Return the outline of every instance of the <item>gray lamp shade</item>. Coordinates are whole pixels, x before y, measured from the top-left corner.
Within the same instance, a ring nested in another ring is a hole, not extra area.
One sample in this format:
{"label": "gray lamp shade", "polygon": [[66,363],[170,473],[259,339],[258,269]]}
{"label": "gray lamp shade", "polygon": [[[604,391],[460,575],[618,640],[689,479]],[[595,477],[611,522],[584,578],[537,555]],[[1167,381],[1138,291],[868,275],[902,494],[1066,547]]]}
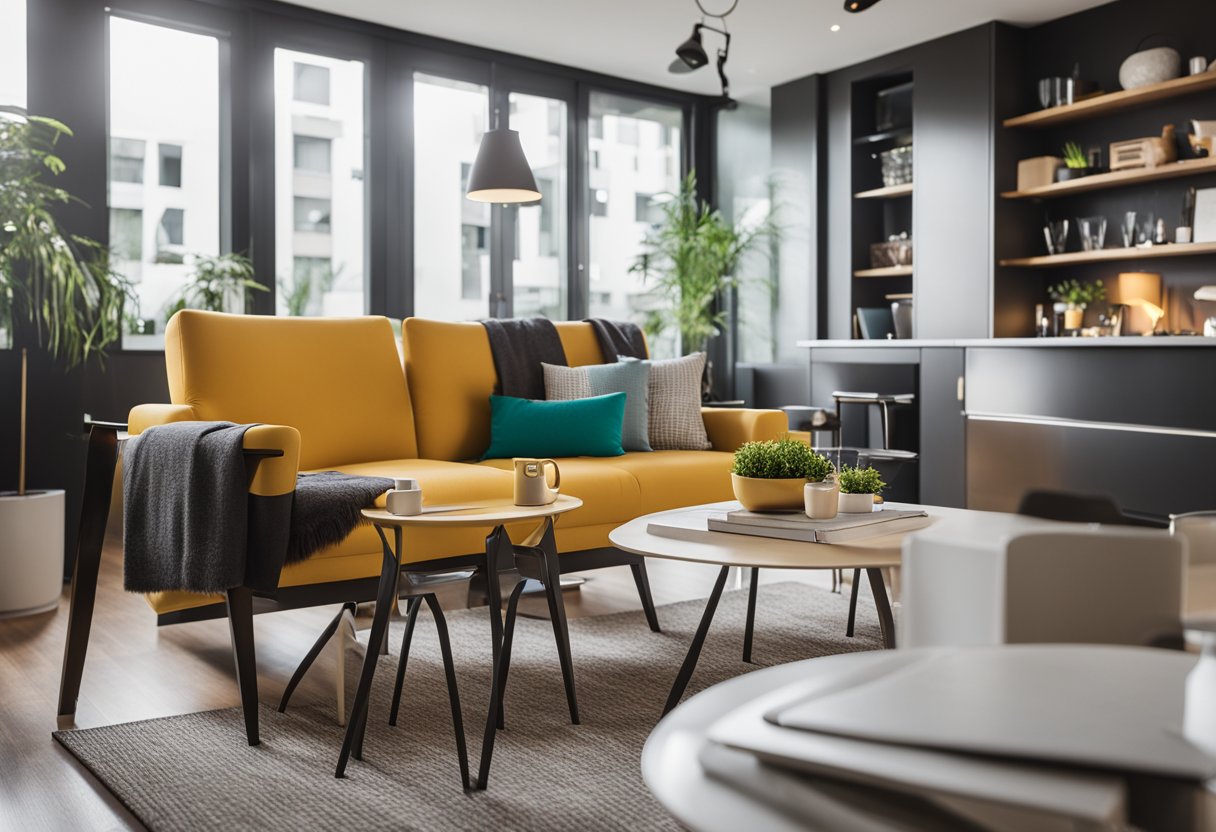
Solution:
{"label": "gray lamp shade", "polygon": [[541,197],[530,166],[524,154],[518,132],[510,129],[496,129],[485,132],[469,176],[467,197],[474,201],[494,203],[517,203],[538,201]]}

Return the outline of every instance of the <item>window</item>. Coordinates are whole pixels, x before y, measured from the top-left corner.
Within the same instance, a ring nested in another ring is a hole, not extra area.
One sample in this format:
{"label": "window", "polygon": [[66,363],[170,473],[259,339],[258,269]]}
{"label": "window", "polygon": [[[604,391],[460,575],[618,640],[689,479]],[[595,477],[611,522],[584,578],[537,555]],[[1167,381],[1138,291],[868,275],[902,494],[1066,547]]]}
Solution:
{"label": "window", "polygon": [[[221,193],[219,40],[212,36],[111,16],[109,20],[108,114],[111,157],[109,199],[111,242],[120,256],[115,267],[135,283],[138,317],[153,320],[159,329],[180,298],[191,271],[185,254],[219,255],[220,251]],[[125,348],[161,347],[157,338],[123,336]],[[154,146],[156,169],[144,176],[146,151]],[[154,245],[144,246],[143,218],[147,218]]]}
{"label": "window", "polygon": [[516,242],[512,267],[513,315],[517,317],[541,316],[561,320],[567,318],[567,128],[566,103],[559,100],[511,92],[510,97],[512,109],[511,127],[519,132],[524,152],[531,166],[542,197],[538,203],[521,205],[515,210]]}
{"label": "window", "polygon": [[331,170],[331,140],[312,136],[294,135],[294,170],[328,174]]}
{"label": "window", "polygon": [[181,145],[161,143],[159,147],[159,184],[164,187],[180,188],[182,183],[182,149]]}
{"label": "window", "polygon": [[364,176],[366,133],[365,108],[365,62],[347,60],[277,48],[274,53],[275,77],[275,211],[276,309],[279,315],[361,315],[367,312],[366,269],[367,233]]}
{"label": "window", "polygon": [[[329,68],[309,63],[302,63],[296,62],[294,66],[293,75],[294,79],[293,94],[293,100],[322,105],[330,105],[330,73]],[[276,54],[285,51],[276,49]]]}
{"label": "window", "polygon": [[26,0],[0,0],[0,20],[3,24],[0,28],[0,105],[10,105],[25,108],[27,103],[27,55]]}
{"label": "window", "polygon": [[[680,108],[630,97],[592,91],[589,104],[590,133],[589,152],[599,154],[601,167],[589,169],[590,206],[589,311],[591,316],[633,321],[645,326],[666,303],[638,274],[630,272],[653,217],[661,215],[661,207],[652,196],[675,192],[679,186],[683,117]],[[659,358],[674,354],[678,346],[673,332],[655,333],[653,325],[648,333],[652,353]]]}
{"label": "window", "polygon": [[664,217],[663,205],[667,200],[660,196],[638,192],[635,196],[635,221],[652,225],[663,222]]}
{"label": "window", "polygon": [[143,211],[136,209],[115,208],[110,211],[110,229],[109,233],[110,247],[117,261],[138,264],[142,259],[143,228]]}
{"label": "window", "polygon": [[112,138],[110,142],[110,182],[142,183],[144,180],[145,142],[137,139]]}
{"label": "window", "polygon": [[414,315],[447,320],[472,320],[490,315],[489,250],[470,228],[489,229],[491,206],[466,199],[464,185],[488,122],[489,96],[486,86],[417,73],[414,77],[414,123],[425,128],[414,130]]}

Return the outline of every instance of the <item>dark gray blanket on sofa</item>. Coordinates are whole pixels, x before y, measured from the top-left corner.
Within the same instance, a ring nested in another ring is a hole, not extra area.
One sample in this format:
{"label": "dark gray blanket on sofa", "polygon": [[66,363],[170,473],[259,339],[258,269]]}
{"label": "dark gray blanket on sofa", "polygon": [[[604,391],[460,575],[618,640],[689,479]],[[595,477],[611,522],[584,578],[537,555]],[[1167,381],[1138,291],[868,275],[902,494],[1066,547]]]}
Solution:
{"label": "dark gray blanket on sofa", "polygon": [[621,322],[600,318],[590,318],[585,321],[591,324],[606,363],[618,362],[620,356],[642,359],[648,358],[644,336],[640,328],[632,322]]}
{"label": "dark gray blanket on sofa", "polygon": [[568,362],[558,333],[552,322],[544,318],[525,319],[489,319],[481,321],[487,332],[498,381],[496,390],[500,395],[544,401],[546,396],[542,363],[565,366]]}
{"label": "dark gray blanket on sofa", "polygon": [[274,593],[284,563],[298,561],[345,537],[360,520],[360,510],[393,485],[390,480],[374,477],[354,477],[333,473],[300,475],[295,492],[274,496],[250,495],[243,448],[244,434],[251,426],[225,422],[183,422],[154,427],[129,440],[123,450],[124,500],[124,586],[128,591],[147,592],[179,590],[212,594],[243,585],[263,594]]}

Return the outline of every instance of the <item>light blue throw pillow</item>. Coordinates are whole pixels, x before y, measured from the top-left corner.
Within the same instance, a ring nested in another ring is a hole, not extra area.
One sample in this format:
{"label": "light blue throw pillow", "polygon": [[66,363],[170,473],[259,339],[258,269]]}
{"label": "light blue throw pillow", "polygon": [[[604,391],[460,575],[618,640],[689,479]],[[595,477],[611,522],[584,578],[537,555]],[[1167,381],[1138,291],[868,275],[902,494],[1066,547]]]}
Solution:
{"label": "light blue throw pillow", "polygon": [[569,367],[542,363],[547,399],[555,401],[580,399],[616,393],[625,393],[626,399],[621,444],[625,451],[652,451],[649,439],[649,396],[650,364],[646,362],[623,362],[619,363]]}

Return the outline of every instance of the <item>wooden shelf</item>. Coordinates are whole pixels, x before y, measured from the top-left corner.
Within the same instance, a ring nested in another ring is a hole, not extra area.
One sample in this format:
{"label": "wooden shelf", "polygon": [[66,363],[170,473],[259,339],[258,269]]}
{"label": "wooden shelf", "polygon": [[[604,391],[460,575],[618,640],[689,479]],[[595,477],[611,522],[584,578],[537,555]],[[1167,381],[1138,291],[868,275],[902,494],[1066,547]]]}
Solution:
{"label": "wooden shelf", "polygon": [[1005,266],[1047,268],[1061,266],[1112,261],[1148,259],[1204,255],[1216,255],[1216,242],[1183,244],[1169,244],[1140,248],[1116,248],[1093,251],[1070,252],[1062,254],[1000,260],[998,265]]}
{"label": "wooden shelf", "polygon": [[907,183],[905,184],[885,187],[858,192],[853,196],[857,199],[888,199],[909,196],[913,193],[913,183]]}
{"label": "wooden shelf", "polygon": [[1158,167],[1124,170],[1093,175],[1020,191],[1002,192],[1001,197],[1008,199],[1026,199],[1030,198],[1047,199],[1165,179],[1216,173],[1216,156],[1165,164]]}
{"label": "wooden shelf", "polygon": [[1203,73],[1127,90],[1096,96],[1071,104],[1041,110],[1004,120],[1004,127],[1017,127],[1038,128],[1130,109],[1174,97],[1186,95],[1216,88],[1216,71],[1209,70]]}
{"label": "wooden shelf", "polygon": [[854,277],[863,277],[868,278],[910,276],[913,274],[913,267],[910,265],[906,266],[898,266],[857,270],[854,271]]}

